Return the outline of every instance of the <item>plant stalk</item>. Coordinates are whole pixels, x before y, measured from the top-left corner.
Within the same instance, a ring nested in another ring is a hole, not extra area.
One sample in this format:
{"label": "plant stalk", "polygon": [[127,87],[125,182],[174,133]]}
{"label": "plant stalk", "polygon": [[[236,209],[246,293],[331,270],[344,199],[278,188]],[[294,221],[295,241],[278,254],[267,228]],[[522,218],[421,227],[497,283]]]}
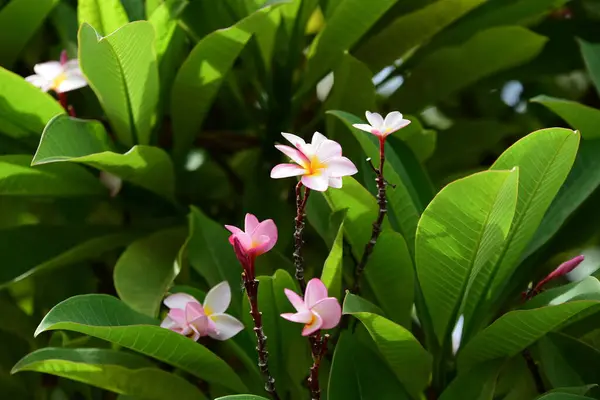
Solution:
{"label": "plant stalk", "polygon": [[304,220],[305,216],[305,210],[311,189],[304,187],[304,195],[302,195],[302,188],[304,185],[299,181],[295,188],[297,214],[295,218],[295,230],[294,235],[295,243],[293,256],[295,268],[295,277],[299,284],[302,293],[304,293],[306,288],[306,284],[304,276],[304,260],[302,254],[302,247],[304,243],[303,238],[303,231],[305,224]]}
{"label": "plant stalk", "polygon": [[320,331],[318,331],[309,337],[313,361],[313,364],[310,369],[310,375],[308,379],[308,384],[311,395],[311,400],[320,400],[321,396],[319,380],[319,369],[321,361],[327,350],[327,345],[329,338],[328,334],[321,336]]}

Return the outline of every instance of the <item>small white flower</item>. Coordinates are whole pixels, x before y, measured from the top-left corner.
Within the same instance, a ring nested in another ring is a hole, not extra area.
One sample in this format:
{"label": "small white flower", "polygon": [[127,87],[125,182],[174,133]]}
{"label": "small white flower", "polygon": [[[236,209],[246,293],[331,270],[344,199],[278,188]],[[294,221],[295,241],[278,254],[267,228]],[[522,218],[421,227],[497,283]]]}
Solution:
{"label": "small white flower", "polygon": [[87,86],[87,82],[79,67],[78,60],[74,59],[62,63],[58,61],[53,61],[37,64],[34,67],[35,74],[24,79],[45,92],[52,90],[58,93],[68,92],[74,90]]}
{"label": "small white flower", "polygon": [[100,182],[107,188],[109,189],[110,195],[111,197],[115,197],[120,191],[122,187],[122,179],[115,175],[105,171],[101,171],[99,175]]}
{"label": "small white flower", "polygon": [[411,123],[411,120],[403,119],[403,115],[400,112],[396,111],[389,113],[384,119],[380,114],[367,111],[365,116],[370,124],[352,124],[356,128],[371,133],[382,138],[386,137],[390,134],[406,126]]}
{"label": "small white flower", "polygon": [[460,316],[453,330],[451,335],[452,343],[452,351],[455,356],[459,349],[461,344],[464,324],[464,315],[460,315]]}

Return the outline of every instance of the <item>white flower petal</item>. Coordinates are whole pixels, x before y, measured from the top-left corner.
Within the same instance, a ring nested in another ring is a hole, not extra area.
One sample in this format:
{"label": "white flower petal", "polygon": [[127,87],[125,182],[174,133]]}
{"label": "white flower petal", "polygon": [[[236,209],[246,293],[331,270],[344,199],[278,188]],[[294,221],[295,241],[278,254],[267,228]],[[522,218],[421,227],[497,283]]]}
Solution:
{"label": "white flower petal", "polygon": [[45,92],[49,91],[52,85],[52,82],[38,75],[33,75],[26,77],[25,80],[30,83],[39,88]]}
{"label": "white flower petal", "polygon": [[211,288],[209,292],[208,292],[204,301],[204,308],[207,314],[209,313],[214,314],[220,314],[225,312],[229,306],[231,301],[231,290],[228,281],[224,281]]}
{"label": "white flower petal", "polygon": [[44,78],[49,81],[53,81],[53,80],[64,72],[65,72],[65,69],[61,63],[57,61],[50,61],[44,63],[36,64],[33,68],[36,74]]}
{"label": "white flower petal", "polygon": [[271,178],[276,179],[302,175],[306,173],[306,170],[298,165],[294,164],[279,164],[274,167],[271,171],[270,176]]}
{"label": "white flower petal", "polygon": [[233,317],[227,314],[214,314],[209,317],[214,323],[216,330],[216,332],[209,331],[208,335],[214,339],[223,341],[231,338],[244,329],[244,325],[240,321]]}
{"label": "white flower petal", "polygon": [[464,323],[464,315],[461,315],[458,320],[452,332],[451,338],[452,340],[452,347],[453,353],[455,356],[460,347],[461,343]]}
{"label": "white flower petal", "polygon": [[305,141],[301,138],[295,135],[288,133],[281,132],[282,136],[287,140],[293,145],[296,147],[300,146],[305,144]]}
{"label": "white flower petal", "polygon": [[84,87],[88,85],[86,79],[81,75],[71,74],[64,80],[60,83],[56,89],[57,93],[62,93],[72,91]]}
{"label": "white flower petal", "polygon": [[330,177],[329,180],[328,185],[329,183],[329,187],[336,188],[342,188],[342,186],[343,182],[341,177]]}
{"label": "white flower petal", "polygon": [[185,310],[186,306],[189,302],[194,302],[199,303],[197,299],[190,295],[186,293],[177,293],[169,296],[165,298],[163,302],[167,307],[171,308],[175,308]]}
{"label": "white flower petal", "polygon": [[366,117],[369,123],[374,129],[381,130],[384,123],[384,119],[383,118],[379,113],[372,113],[368,111],[366,113]]}
{"label": "white flower petal", "polygon": [[366,124],[353,124],[353,127],[364,131],[372,134],[373,128],[371,125]]}
{"label": "white flower petal", "polygon": [[323,192],[327,190],[329,181],[329,176],[322,174],[320,175],[314,175],[310,176],[306,175],[301,178],[303,185],[313,190],[319,191]]}
{"label": "white flower petal", "polygon": [[340,157],[342,154],[342,148],[340,144],[332,140],[327,139],[322,142],[319,147],[316,151],[316,157],[322,162],[326,162],[330,159],[336,157]]}
{"label": "white flower petal", "polygon": [[319,132],[315,132],[313,135],[311,142],[311,144],[317,148],[325,141],[328,140],[324,135]]}
{"label": "white flower petal", "polygon": [[384,122],[384,126],[389,129],[393,127],[399,123],[403,119],[403,115],[399,112],[398,111],[394,111],[386,115]]}
{"label": "white flower petal", "polygon": [[352,162],[352,161],[345,157],[337,157],[329,160],[327,164],[328,168],[328,174],[332,177],[341,177],[345,176],[352,175],[358,172],[357,168]]}
{"label": "white flower petal", "polygon": [[120,191],[122,187],[123,182],[121,178],[115,175],[105,171],[101,171],[99,175],[99,179],[104,186],[109,189],[110,196],[115,197]]}

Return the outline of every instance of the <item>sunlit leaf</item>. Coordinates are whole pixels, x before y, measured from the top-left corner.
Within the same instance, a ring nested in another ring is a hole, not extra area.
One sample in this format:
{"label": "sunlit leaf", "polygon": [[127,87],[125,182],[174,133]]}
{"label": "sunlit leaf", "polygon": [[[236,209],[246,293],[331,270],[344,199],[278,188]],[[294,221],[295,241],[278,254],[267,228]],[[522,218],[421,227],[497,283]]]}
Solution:
{"label": "sunlit leaf", "polygon": [[78,0],[78,24],[80,25],[85,23],[89,24],[95,28],[99,34],[104,36],[108,35],[129,22],[127,14],[120,0]]}

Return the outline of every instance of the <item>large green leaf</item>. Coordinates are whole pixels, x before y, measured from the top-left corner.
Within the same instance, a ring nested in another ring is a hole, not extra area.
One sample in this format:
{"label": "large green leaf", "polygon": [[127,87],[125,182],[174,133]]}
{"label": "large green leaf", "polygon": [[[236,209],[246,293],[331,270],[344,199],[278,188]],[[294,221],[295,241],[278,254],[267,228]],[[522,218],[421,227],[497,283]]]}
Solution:
{"label": "large green leaf", "polygon": [[339,300],[342,300],[342,280],[343,258],[343,248],[344,226],[343,220],[339,225],[338,232],[336,236],[332,247],[323,267],[321,279],[327,288],[329,296],[335,297]]}
{"label": "large green leaf", "polygon": [[556,305],[575,300],[595,300],[600,301],[600,282],[595,276],[588,276],[582,280],[563,285],[544,291],[528,301],[523,307],[525,309],[531,309],[549,305]]}
{"label": "large green leaf", "polygon": [[154,233],[131,244],[122,254],[115,265],[114,274],[114,282],[115,288],[121,300],[133,309],[141,313],[154,317],[158,314],[162,300],[181,268],[175,260],[187,234],[187,229],[173,228]]}
{"label": "large green leaf", "polygon": [[404,387],[414,396],[418,397],[420,392],[422,392],[429,382],[432,365],[431,355],[426,351],[408,330],[381,316],[352,307],[356,302],[349,303],[345,302],[343,312],[359,319],[368,331],[381,354]]}
{"label": "large green leaf", "polygon": [[246,394],[242,394],[238,395],[232,395],[228,396],[220,397],[214,400],[268,400],[267,398],[259,396]]}
{"label": "large green leaf", "polygon": [[102,37],[89,24],[82,24],[79,33],[79,57],[81,69],[102,105],[119,141],[128,146],[135,144],[149,144],[152,126],[155,122],[159,91],[158,69],[154,47],[155,34],[152,25],[145,21],[138,21],[126,25],[107,36]]}
{"label": "large green leaf", "polygon": [[78,0],[78,25],[86,23],[94,27],[99,34],[103,36],[108,35],[129,22],[126,12],[120,0]]}
{"label": "large green leaf", "polygon": [[174,168],[168,153],[157,147],[139,145],[133,146],[125,155],[113,152],[110,144],[110,140],[102,124],[96,121],[72,118],[65,115],[60,115],[50,121],[44,130],[37,150],[31,164],[37,165],[63,161],[84,164],[110,173],[135,184],[170,200],[174,202],[175,180]]}
{"label": "large green leaf", "polygon": [[[491,28],[477,34],[460,46],[443,48],[422,60],[411,73],[410,77],[390,99],[398,109],[409,112],[415,112],[446,98],[461,89],[497,72],[525,63],[535,57],[542,49],[547,39],[524,28],[507,26]],[[519,46],[514,45],[519,42]]]}
{"label": "large green leaf", "polygon": [[400,16],[375,35],[371,37],[361,45],[356,53],[357,57],[363,61],[376,71],[393,64],[398,59],[404,57],[406,53],[423,44],[463,15],[482,4],[486,0],[448,0],[434,2],[412,13]]}
{"label": "large green leaf", "polygon": [[20,53],[26,46],[29,41],[36,33],[52,10],[59,2],[59,0],[12,0],[5,7],[0,10],[0,37],[5,39],[0,47],[0,65],[10,68],[13,65]]}
{"label": "large green leaf", "polygon": [[593,398],[569,393],[547,393],[537,398],[536,400],[593,400]]}
{"label": "large green leaf", "polygon": [[529,310],[519,310],[506,313],[480,332],[459,351],[458,358],[458,366],[460,371],[466,371],[485,361],[501,358],[508,358],[514,356],[534,343],[548,333],[568,323],[570,319],[583,315],[588,315],[600,308],[600,301],[576,301],[568,303]]}
{"label": "large green leaf", "polygon": [[38,88],[25,81],[22,77],[0,67],[0,132],[16,138],[32,135],[40,135],[48,121],[53,117],[64,112],[59,103],[48,94],[43,92]]}
{"label": "large green leaf", "polygon": [[416,266],[420,284],[429,310],[434,322],[434,326],[439,342],[443,344],[459,313],[464,313],[467,323],[475,305],[484,292],[509,233],[517,201],[518,170],[511,171],[488,171],[475,174],[447,185],[431,202],[420,219],[416,237]]}
{"label": "large green leaf", "polygon": [[545,106],[567,122],[572,127],[580,131],[583,139],[595,139],[600,138],[600,110],[588,106],[574,101],[561,99],[543,95],[532,98],[531,102],[539,103]]}
{"label": "large green leaf", "polygon": [[158,320],[133,311],[118,299],[107,295],[91,294],[72,297],[56,305],[44,318],[36,330],[35,335],[51,330],[68,330],[96,337],[141,353],[177,367],[205,381],[221,385],[234,391],[244,391],[245,387],[239,378],[225,362],[205,347],[184,336],[158,326]]}
{"label": "large green leaf", "polygon": [[0,159],[0,193],[4,196],[45,196],[60,197],[83,196],[101,196],[106,193],[106,189],[96,177],[82,167],[75,165],[49,165],[38,167],[31,167],[31,155],[2,155]]}
{"label": "large green leaf", "polygon": [[7,229],[0,230],[0,251],[2,252],[5,265],[0,270],[0,287],[25,278],[36,272],[47,269],[70,265],[83,260],[93,259],[110,250],[124,246],[134,240],[138,234],[130,231],[123,231],[119,226],[105,226],[89,225],[85,226],[37,225],[25,225]]}
{"label": "large green leaf", "polygon": [[600,44],[594,43],[590,43],[580,39],[578,40],[583,58],[590,76],[595,86],[598,93],[600,93]]}
{"label": "large green leaf", "polygon": [[173,124],[175,152],[180,155],[191,145],[202,127],[203,122],[222,83],[239,55],[256,30],[263,24],[271,8],[267,7],[252,14],[231,27],[214,31],[202,39],[194,48],[179,70],[173,84],[171,96],[171,113]]}
{"label": "large green leaf", "polygon": [[95,386],[121,394],[135,396],[145,399],[153,399],[160,400],[175,397],[183,399],[207,399],[194,385],[174,374],[156,368],[144,358],[136,355],[107,349],[97,349],[43,348],[29,354],[19,361],[12,369],[12,373],[31,371],[51,374],[71,379]]}
{"label": "large green leaf", "polygon": [[484,363],[478,367],[456,377],[440,395],[440,400],[461,400],[465,399],[480,400],[493,400],[498,378],[504,363],[501,359]]}
{"label": "large green leaf", "polygon": [[388,10],[395,4],[398,0],[381,0],[374,2],[366,2],[362,0],[346,0],[337,6],[334,13],[328,20],[324,28],[316,37],[312,48],[309,54],[309,58],[305,75],[302,80],[302,85],[300,89],[300,94],[305,93],[313,88],[315,84],[339,62],[344,51],[349,51]]}

